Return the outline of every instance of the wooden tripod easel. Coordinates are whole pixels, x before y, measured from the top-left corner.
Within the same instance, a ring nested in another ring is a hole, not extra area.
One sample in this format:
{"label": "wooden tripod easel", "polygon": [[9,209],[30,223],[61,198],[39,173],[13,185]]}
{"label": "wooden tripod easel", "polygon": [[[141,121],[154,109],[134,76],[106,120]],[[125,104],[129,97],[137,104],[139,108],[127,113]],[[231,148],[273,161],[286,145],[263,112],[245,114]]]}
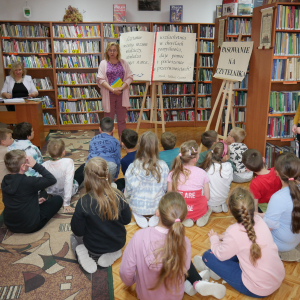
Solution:
{"label": "wooden tripod easel", "polygon": [[[225,102],[225,99],[227,99],[227,111],[226,115],[224,132],[224,136],[219,135],[218,137],[221,139],[225,139],[227,136],[228,131],[229,115],[231,115],[232,126],[234,129],[235,125],[235,122],[233,112],[233,102],[234,98],[233,96],[234,92],[233,89],[233,85],[234,81],[224,80],[223,80],[222,84],[215,102],[210,118],[206,127],[205,131],[209,131],[211,123],[220,99],[222,94],[222,100],[217,120],[215,128],[215,131],[219,132],[218,131],[219,126],[222,118],[222,114]],[[201,153],[202,148],[202,144],[201,142],[199,152]]]}
{"label": "wooden tripod easel", "polygon": [[[142,120],[143,111],[145,106],[145,102],[147,94],[149,87],[149,82],[147,82],[146,85],[142,103],[139,116],[137,123],[136,133],[137,132],[138,132],[140,125],[140,123],[154,123],[155,125],[155,133],[157,136],[157,124],[161,124],[162,126],[162,133],[166,132],[165,131],[164,111],[163,108],[162,87],[162,82],[153,82],[151,86],[151,99],[150,116],[150,120]],[[157,121],[157,88],[158,86],[159,97],[160,101],[161,121]],[[153,118],[153,113],[154,115],[154,121]]]}

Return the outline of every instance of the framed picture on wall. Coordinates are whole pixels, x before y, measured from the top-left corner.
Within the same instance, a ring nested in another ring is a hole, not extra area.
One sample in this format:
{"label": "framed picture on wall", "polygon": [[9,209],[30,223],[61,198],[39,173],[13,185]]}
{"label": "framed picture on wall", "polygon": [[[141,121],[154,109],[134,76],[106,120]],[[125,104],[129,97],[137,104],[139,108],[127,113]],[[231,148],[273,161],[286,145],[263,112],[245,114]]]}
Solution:
{"label": "framed picture on wall", "polygon": [[161,11],[161,0],[138,0],[138,11]]}

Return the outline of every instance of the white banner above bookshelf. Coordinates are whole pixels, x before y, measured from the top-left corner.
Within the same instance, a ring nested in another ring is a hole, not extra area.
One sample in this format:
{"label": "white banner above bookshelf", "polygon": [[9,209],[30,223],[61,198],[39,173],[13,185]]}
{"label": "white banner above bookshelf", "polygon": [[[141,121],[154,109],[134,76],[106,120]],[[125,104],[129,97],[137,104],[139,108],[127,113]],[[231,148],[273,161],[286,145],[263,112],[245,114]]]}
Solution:
{"label": "white banner above bookshelf", "polygon": [[217,68],[214,77],[220,79],[234,81],[241,81],[245,78],[247,71],[248,66],[252,52],[253,48],[253,42],[223,42],[221,49]]}
{"label": "white banner above bookshelf", "polygon": [[269,49],[271,46],[271,37],[272,27],[273,11],[273,7],[268,7],[270,8],[263,9],[261,10],[262,16],[261,20],[260,39],[260,46],[257,48],[260,49]]}

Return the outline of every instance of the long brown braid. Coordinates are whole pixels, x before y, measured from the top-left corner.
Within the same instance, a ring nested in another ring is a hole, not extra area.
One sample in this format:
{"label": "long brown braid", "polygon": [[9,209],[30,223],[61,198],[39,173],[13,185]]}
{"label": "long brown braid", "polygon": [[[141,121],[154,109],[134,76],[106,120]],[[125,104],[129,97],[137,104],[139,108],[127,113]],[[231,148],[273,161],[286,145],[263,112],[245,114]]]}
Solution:
{"label": "long brown braid", "polygon": [[229,202],[228,202],[230,210],[232,214],[238,223],[242,224],[245,228],[248,236],[252,243],[250,250],[250,256],[249,258],[251,263],[255,266],[258,259],[261,258],[261,250],[260,246],[256,242],[256,234],[254,228],[255,223],[254,220],[254,209],[255,211],[254,199],[251,193],[246,189],[242,187],[236,187],[233,191],[229,197]]}

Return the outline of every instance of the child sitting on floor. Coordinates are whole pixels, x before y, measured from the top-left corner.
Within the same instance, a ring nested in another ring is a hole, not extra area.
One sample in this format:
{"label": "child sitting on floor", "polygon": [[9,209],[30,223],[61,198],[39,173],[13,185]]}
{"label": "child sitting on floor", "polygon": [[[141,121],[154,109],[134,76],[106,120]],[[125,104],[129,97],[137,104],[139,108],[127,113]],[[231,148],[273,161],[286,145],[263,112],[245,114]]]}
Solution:
{"label": "child sitting on floor", "polygon": [[296,261],[300,262],[300,214],[299,216],[300,202],[299,180],[300,172],[300,160],[293,153],[282,153],[275,161],[275,170],[281,181],[282,185],[282,189],[273,194],[269,202],[266,213],[264,214],[263,218],[270,230],[274,240],[278,248],[280,258],[285,261]]}
{"label": "child sitting on floor", "polygon": [[86,161],[94,157],[100,157],[107,161],[110,170],[111,180],[112,182],[117,180],[120,170],[121,150],[119,141],[115,138],[112,135],[115,129],[114,126],[114,121],[109,117],[105,117],[100,120],[99,134],[92,138],[89,145],[89,154]]}
{"label": "child sitting on floor", "polygon": [[243,143],[241,142],[245,139],[246,133],[244,129],[237,127],[235,127],[229,132],[228,137],[225,142],[229,145],[230,145],[230,159],[232,162],[234,166],[233,181],[239,183],[250,182],[253,176],[253,172],[251,171],[247,171],[245,166],[242,161],[242,154],[247,150],[248,150],[247,146]]}
{"label": "child sitting on floor", "polygon": [[188,210],[187,218],[183,221],[183,225],[187,227],[192,227],[196,221],[197,226],[202,227],[207,223],[212,210],[208,206],[207,202],[210,198],[209,179],[205,171],[195,166],[199,158],[198,147],[196,141],[192,140],[186,142],[181,145],[179,154],[175,159],[171,171],[168,176],[168,191],[177,191],[182,194],[187,204]]}
{"label": "child sitting on floor", "polygon": [[57,180],[57,183],[47,188],[47,193],[53,195],[59,195],[63,198],[64,202],[64,212],[74,212],[74,209],[70,205],[71,197],[77,193],[79,185],[81,184],[80,180],[76,177],[76,173],[74,170],[74,163],[72,159],[68,158],[64,158],[65,154],[65,142],[61,139],[51,139],[47,147],[47,150],[52,159],[47,161],[42,164]]}
{"label": "child sitting on floor", "polygon": [[[158,226],[137,231],[132,238],[125,249],[122,260],[119,273],[121,279],[125,285],[130,286],[136,282],[136,290],[138,299],[175,300],[183,298],[184,290],[189,292],[186,287],[189,286],[193,289],[192,282],[196,290],[203,296],[212,295],[219,299],[224,298],[226,291],[225,285],[204,281],[209,273],[201,273],[202,277],[198,274],[190,259],[191,255],[191,243],[185,235],[185,229],[181,222],[186,218],[187,210],[187,206],[182,196],[178,193],[172,192],[168,192],[160,200],[156,214],[159,220]],[[188,272],[188,276],[185,282],[185,277]]]}
{"label": "child sitting on floor", "polygon": [[164,149],[164,151],[160,151],[159,154],[159,158],[167,163],[169,170],[171,170],[174,159],[179,153],[179,147],[175,148],[177,139],[175,135],[173,133],[169,132],[164,132],[161,136],[161,144]]}
{"label": "child sitting on floor", "polygon": [[213,130],[211,130],[204,132],[201,136],[201,142],[207,149],[206,151],[202,152],[199,154],[199,158],[197,164],[197,166],[200,166],[203,162],[208,152],[215,143],[219,141],[217,132]]}
{"label": "child sitting on floor", "polygon": [[236,222],[228,227],[225,233],[221,234],[217,234],[212,228],[208,234],[211,245],[211,250],[206,251],[202,256],[195,256],[194,261],[195,267],[200,271],[208,269],[213,279],[217,280],[221,278],[239,292],[247,296],[255,298],[265,297],[271,294],[279,288],[285,276],[285,271],[283,263],[280,260],[277,247],[273,240],[272,235],[268,227],[261,217],[254,214],[254,199],[251,193],[244,188],[238,187],[232,193],[229,198],[228,204],[230,211]]}
{"label": "child sitting on floor", "polygon": [[[155,134],[151,131],[147,131],[140,136],[137,148],[137,151],[135,160],[128,168],[125,175],[125,197],[131,208],[134,217],[138,226],[142,228],[145,228],[149,226],[156,226],[158,223],[158,219],[155,214],[159,202],[161,198],[165,193],[167,189],[167,178],[169,170],[167,164],[163,161],[158,159],[158,140]],[[149,223],[145,216],[150,216]]]}
{"label": "child sitting on floor", "polygon": [[97,264],[103,267],[107,267],[113,264],[122,254],[122,248],[126,242],[126,231],[125,227],[131,220],[131,214],[129,206],[125,201],[124,195],[118,190],[111,187],[109,170],[107,162],[103,159],[99,157],[94,157],[87,162],[84,171],[84,185],[86,189],[86,194],[78,200],[71,222],[71,228],[73,232],[71,236],[71,245],[73,252],[77,254],[79,263],[87,273],[94,273],[97,269]]}
{"label": "child sitting on floor", "polygon": [[[25,151],[27,156],[29,156],[33,157],[35,161],[39,164],[43,164],[43,158],[41,153],[38,147],[32,144],[31,141],[34,137],[34,132],[31,124],[27,122],[23,122],[16,125],[13,131],[14,142],[7,149],[7,151],[15,150],[16,149],[23,150]],[[37,176],[40,174],[37,172],[29,167],[27,172],[26,173],[27,176]]]}
{"label": "child sitting on floor", "polygon": [[259,151],[254,149],[249,149],[242,154],[242,161],[247,169],[255,173],[256,177],[251,181],[250,186],[250,190],[254,196],[255,202],[255,212],[266,212],[267,206],[272,195],[281,189],[282,186],[280,178],[276,175],[274,167],[268,170],[265,166],[265,158],[263,158]]}
{"label": "child sitting on floor", "polygon": [[208,202],[208,206],[216,213],[222,212],[228,212],[228,207],[226,203],[230,188],[233,177],[233,170],[230,163],[228,160],[230,156],[230,149],[225,142],[221,141],[214,144],[209,152],[208,151],[205,159],[201,166],[206,172],[209,178],[210,198]]}
{"label": "child sitting on floor", "polygon": [[[25,150],[13,150],[6,153],[4,159],[7,170],[11,173],[4,176],[1,186],[2,188],[4,208],[3,215],[5,224],[9,230],[15,233],[30,233],[35,232],[43,228],[46,224],[58,211],[62,207],[63,200],[61,196],[53,196],[47,200],[43,198],[39,198],[38,192],[56,183],[55,177],[41,165],[37,164],[33,157],[26,156]],[[35,172],[39,173],[43,177],[37,177],[33,176],[29,177],[25,175],[29,167]]]}
{"label": "child sitting on floor", "polygon": [[[127,154],[121,159],[121,169],[124,176],[126,172],[129,165],[134,161],[136,153],[136,147],[138,140],[138,133],[131,129],[125,129],[122,131],[121,138],[121,147],[125,150]],[[123,191],[125,187],[125,178],[121,178],[116,181],[117,186],[119,190]]]}
{"label": "child sitting on floor", "polygon": [[4,128],[1,128],[0,131],[0,185],[5,175],[8,174],[8,170],[6,168],[4,161],[4,157],[7,152],[7,147],[9,147],[14,141],[12,138],[12,130]]}

